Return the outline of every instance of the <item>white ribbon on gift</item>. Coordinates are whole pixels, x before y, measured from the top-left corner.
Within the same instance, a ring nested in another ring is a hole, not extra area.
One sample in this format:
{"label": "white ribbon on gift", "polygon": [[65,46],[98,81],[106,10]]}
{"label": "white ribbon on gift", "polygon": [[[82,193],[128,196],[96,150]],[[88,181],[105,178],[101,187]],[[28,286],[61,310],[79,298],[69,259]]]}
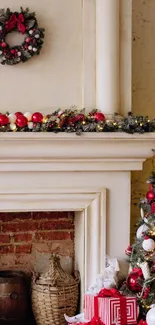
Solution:
{"label": "white ribbon on gift", "polygon": [[83,322],[81,323],[86,323],[90,321],[84,319],[84,313],[82,313],[77,315],[76,315],[72,317],[70,317],[65,314],[64,313],[64,317],[67,322],[67,323],[71,324],[75,323],[75,324],[79,323]]}

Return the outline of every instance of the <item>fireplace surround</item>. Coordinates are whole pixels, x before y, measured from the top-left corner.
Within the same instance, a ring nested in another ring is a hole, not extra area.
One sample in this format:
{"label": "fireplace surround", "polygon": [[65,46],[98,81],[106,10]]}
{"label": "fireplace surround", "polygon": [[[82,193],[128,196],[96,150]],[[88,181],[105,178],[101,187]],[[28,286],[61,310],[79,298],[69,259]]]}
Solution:
{"label": "fireplace surround", "polygon": [[151,149],[154,148],[155,134],[135,135],[130,135],[122,133],[86,133],[79,136],[72,134],[61,133],[57,134],[45,133],[0,133],[0,180],[0,212],[49,211],[75,211],[75,268],[80,271],[81,281],[81,292],[82,294],[95,279],[96,275],[104,269],[105,258],[106,254],[112,257],[116,256],[120,263],[122,273],[126,272],[126,266],[124,260],[124,250],[129,243],[130,235],[130,175],[132,170],[141,170],[144,160],[152,155]]}

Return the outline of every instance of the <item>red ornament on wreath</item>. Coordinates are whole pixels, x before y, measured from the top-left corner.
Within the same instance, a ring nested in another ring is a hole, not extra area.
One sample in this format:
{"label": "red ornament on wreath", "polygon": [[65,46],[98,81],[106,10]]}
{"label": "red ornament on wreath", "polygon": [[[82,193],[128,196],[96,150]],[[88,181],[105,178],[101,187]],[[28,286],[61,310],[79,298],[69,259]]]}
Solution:
{"label": "red ornament on wreath", "polygon": [[31,38],[27,37],[25,41],[28,43],[32,42],[31,41]]}
{"label": "red ornament on wreath", "polygon": [[96,121],[105,121],[105,117],[103,113],[99,112],[96,112],[96,114],[95,112],[93,116]]}
{"label": "red ornament on wreath", "polygon": [[28,123],[28,119],[23,115],[19,115],[16,120],[16,125],[21,128],[25,127]]}
{"label": "red ornament on wreath", "polygon": [[126,284],[129,289],[130,290],[134,292],[141,292],[142,288],[143,287],[139,284],[138,280],[143,279],[143,277],[142,270],[138,268],[134,268],[130,274],[128,275]]}
{"label": "red ornament on wreath", "polygon": [[7,47],[7,45],[4,41],[3,43],[2,41],[1,46],[3,48]]}
{"label": "red ornament on wreath", "polygon": [[37,123],[42,123],[43,117],[43,115],[39,112],[35,112],[32,116],[32,122]]}
{"label": "red ornament on wreath", "polygon": [[146,197],[148,201],[151,201],[155,199],[155,192],[152,190],[151,190],[147,192]]}
{"label": "red ornament on wreath", "polygon": [[0,125],[3,126],[8,124],[9,122],[8,116],[3,114],[0,114]]}

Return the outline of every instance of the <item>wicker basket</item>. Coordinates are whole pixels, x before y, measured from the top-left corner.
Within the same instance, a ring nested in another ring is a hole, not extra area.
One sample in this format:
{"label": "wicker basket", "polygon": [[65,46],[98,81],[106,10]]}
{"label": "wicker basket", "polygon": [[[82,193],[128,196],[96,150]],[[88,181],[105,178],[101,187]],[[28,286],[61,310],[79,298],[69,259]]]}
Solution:
{"label": "wicker basket", "polygon": [[65,273],[60,264],[60,260],[58,256],[52,255],[49,268],[47,272],[38,278],[32,285],[32,307],[35,318],[38,325],[66,325],[64,314],[71,316],[75,314],[76,312],[78,301],[78,280],[75,280],[72,276]]}

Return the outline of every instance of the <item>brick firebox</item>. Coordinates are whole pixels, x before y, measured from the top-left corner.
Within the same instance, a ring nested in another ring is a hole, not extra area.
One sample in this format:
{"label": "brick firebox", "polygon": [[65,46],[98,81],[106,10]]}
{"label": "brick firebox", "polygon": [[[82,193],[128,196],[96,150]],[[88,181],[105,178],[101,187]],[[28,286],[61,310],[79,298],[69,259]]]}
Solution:
{"label": "brick firebox", "polygon": [[71,271],[74,255],[74,212],[65,212],[18,212],[14,213],[0,213],[0,269],[16,269],[28,272],[34,271],[39,272],[43,271],[47,265],[51,253],[59,253],[62,257],[62,262],[65,268]]}

